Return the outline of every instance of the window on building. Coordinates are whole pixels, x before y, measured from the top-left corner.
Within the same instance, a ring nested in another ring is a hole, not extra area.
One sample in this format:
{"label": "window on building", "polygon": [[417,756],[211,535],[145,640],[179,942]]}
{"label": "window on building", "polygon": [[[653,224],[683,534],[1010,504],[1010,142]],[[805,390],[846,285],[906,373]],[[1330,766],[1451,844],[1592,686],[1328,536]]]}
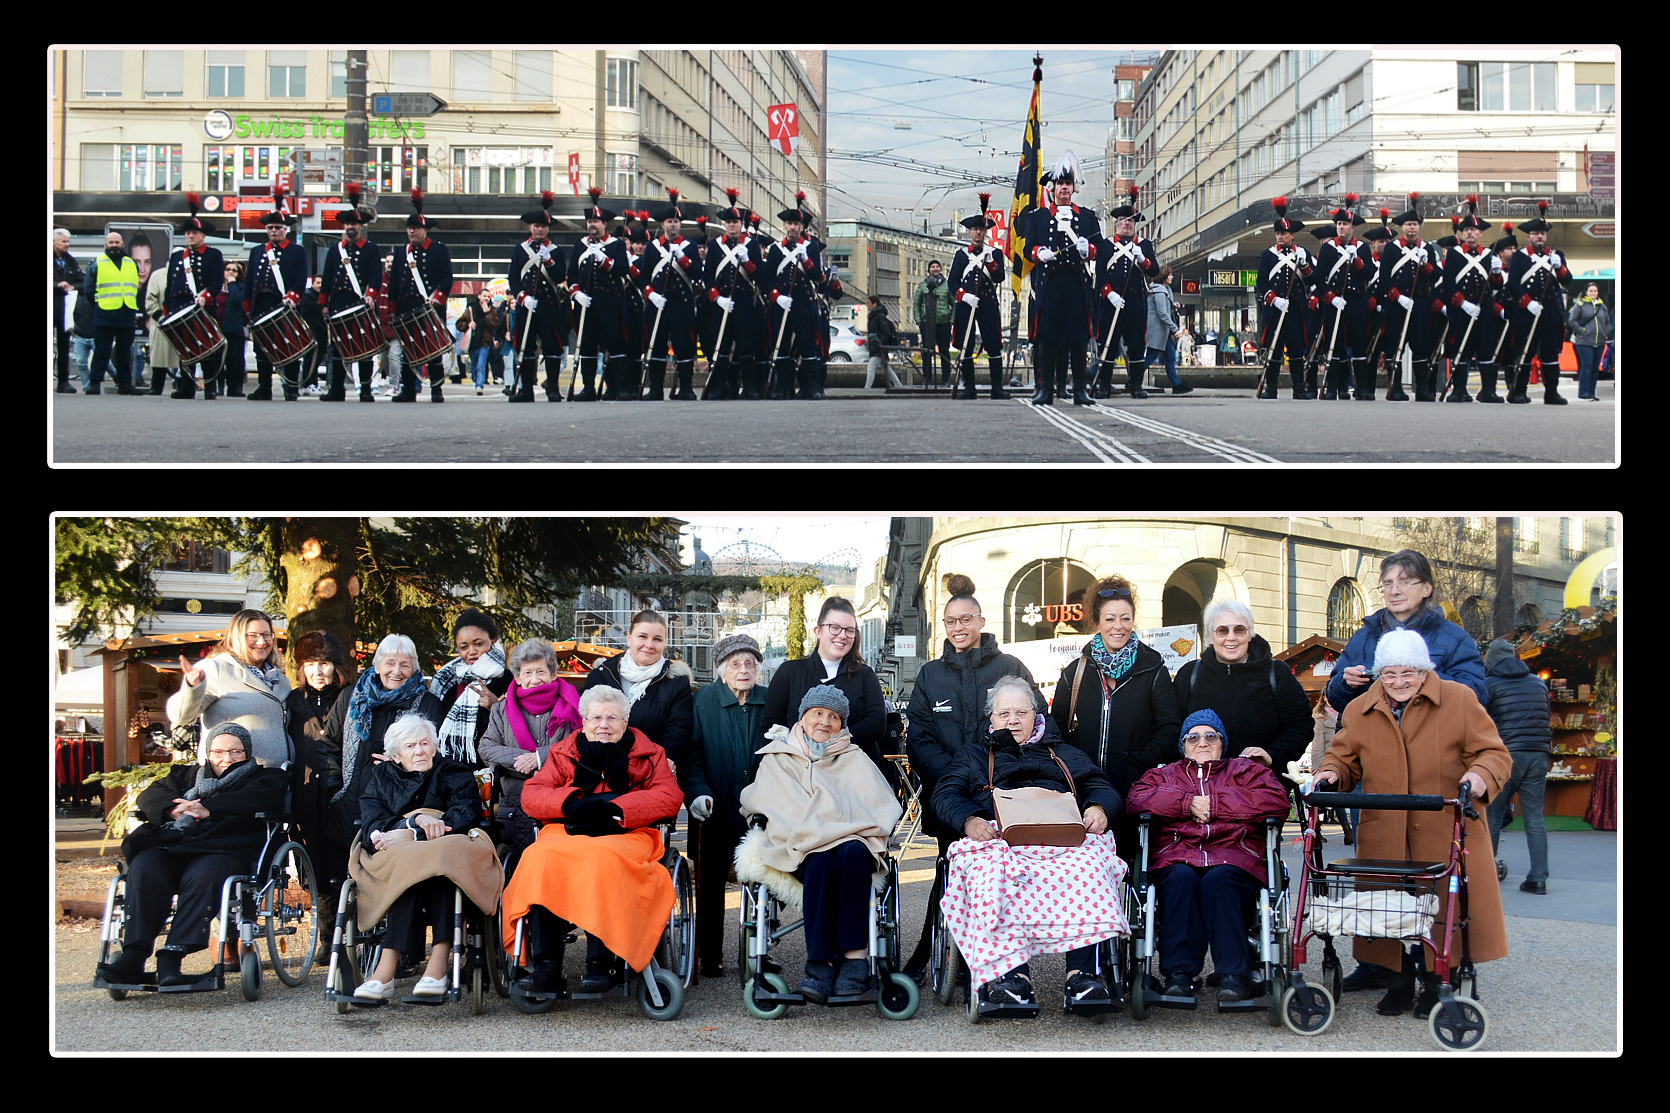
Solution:
{"label": "window on building", "polygon": [[275,98],[300,98],[306,96],[306,51],[269,51],[267,57],[269,81],[268,96]]}
{"label": "window on building", "polygon": [[177,190],[182,189],[183,145],[83,144],[82,190],[156,191]]}
{"label": "window on building", "polygon": [[606,103],[608,107],[637,109],[637,71],[638,63],[634,60],[610,57],[607,61],[606,82]]}
{"label": "window on building", "polygon": [[531,195],[551,187],[553,153],[550,147],[526,148],[454,148],[454,165],[464,167],[464,190],[468,193]]}
{"label": "window on building", "polygon": [[1328,604],[1328,637],[1340,641],[1348,641],[1363,624],[1363,600],[1354,582],[1347,578],[1341,578],[1331,589]]}
{"label": "window on building", "polygon": [[607,172],[605,188],[612,197],[629,197],[636,196],[638,192],[638,171],[636,154],[628,153],[608,153],[606,157]]}
{"label": "window on building", "polygon": [[81,144],[80,189],[89,192],[110,192],[116,189],[119,146],[115,144]]}
{"label": "window on building", "polygon": [[1609,113],[1613,111],[1615,100],[1615,86],[1611,84],[1599,85],[1590,85],[1580,84],[1575,87],[1576,92],[1575,107],[1577,112]]}
{"label": "window on building", "polygon": [[1130,79],[1120,79],[1117,83],[1117,99],[1123,101],[1128,101],[1133,99],[1134,95],[1134,81]]}
{"label": "window on building", "polygon": [[207,75],[206,96],[213,98],[242,98],[245,94],[245,77],[244,51],[207,51]]}
{"label": "window on building", "polygon": [[1009,582],[1007,604],[1004,609],[1004,641],[1046,640],[1061,636],[1078,636],[1083,630],[1094,627],[1087,620],[1083,597],[1085,590],[1095,582],[1095,574],[1066,558],[1034,562],[1022,568]]}
{"label": "window on building", "polygon": [[549,50],[530,50],[526,51],[515,51],[513,55],[515,99],[519,101],[549,101],[554,99],[554,83],[553,52]]}
{"label": "window on building", "polygon": [[346,99],[347,68],[346,50],[331,50],[328,55],[330,79],[328,98],[333,99]]}
{"label": "window on building", "polygon": [[453,99],[460,101],[487,101],[490,95],[491,61],[491,51],[459,51],[451,51],[453,68],[452,81]]}
{"label": "window on building", "polygon": [[1540,552],[1540,543],[1538,535],[1538,521],[1535,517],[1517,518],[1513,518],[1513,548],[1515,552],[1534,554]]}
{"label": "window on building", "polygon": [[1458,110],[1476,111],[1553,112],[1555,108],[1555,63],[1515,63],[1495,62],[1458,62]]}
{"label": "window on building", "polygon": [[1562,559],[1566,561],[1576,561],[1582,559],[1588,552],[1586,532],[1586,519],[1582,517],[1563,517],[1561,521],[1561,537]]}
{"label": "window on building", "polygon": [[430,92],[430,52],[426,50],[393,50],[390,59],[390,78],[387,88],[390,93],[419,93]]}
{"label": "window on building", "polygon": [[185,572],[227,573],[230,566],[230,555],[224,550],[214,548],[195,541],[190,541],[175,546],[170,562],[159,566],[162,571]]}
{"label": "window on building", "polygon": [[427,189],[427,147],[408,147],[374,146],[369,149],[368,176],[374,180],[379,193],[406,192],[413,188]]}
{"label": "window on building", "polygon": [[183,50],[147,50],[143,53],[144,91],[146,97],[183,97]]}
{"label": "window on building", "polygon": [[83,50],[83,83],[82,96],[87,97],[120,97],[122,93],[122,68],[124,51],[116,50]]}

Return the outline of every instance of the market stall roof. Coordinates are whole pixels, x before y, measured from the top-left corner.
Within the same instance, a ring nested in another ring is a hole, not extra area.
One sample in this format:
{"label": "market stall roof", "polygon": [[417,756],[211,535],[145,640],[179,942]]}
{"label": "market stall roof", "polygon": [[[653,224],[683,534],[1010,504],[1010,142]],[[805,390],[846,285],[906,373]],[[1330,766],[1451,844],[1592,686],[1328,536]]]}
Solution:
{"label": "market stall roof", "polygon": [[624,652],[624,647],[611,647],[572,640],[552,644],[557,655],[559,668],[558,676],[572,681],[577,678],[584,678],[600,660],[618,656]]}
{"label": "market stall roof", "polygon": [[[214,630],[192,632],[170,633],[133,637],[124,640],[109,639],[101,649],[92,651],[89,655],[96,656],[110,653],[165,646],[179,646],[221,641],[226,632],[225,628]],[[284,630],[275,631],[275,645],[283,645],[288,639]]]}
{"label": "market stall roof", "polygon": [[1285,663],[1292,669],[1307,693],[1319,692],[1326,687],[1328,676],[1314,673],[1315,665],[1326,658],[1335,657],[1344,649],[1346,643],[1323,635],[1312,636],[1278,653],[1272,655],[1275,660]]}
{"label": "market stall roof", "polygon": [[55,711],[83,711],[95,714],[102,714],[104,696],[102,668],[85,668],[60,674],[56,684],[54,693]]}

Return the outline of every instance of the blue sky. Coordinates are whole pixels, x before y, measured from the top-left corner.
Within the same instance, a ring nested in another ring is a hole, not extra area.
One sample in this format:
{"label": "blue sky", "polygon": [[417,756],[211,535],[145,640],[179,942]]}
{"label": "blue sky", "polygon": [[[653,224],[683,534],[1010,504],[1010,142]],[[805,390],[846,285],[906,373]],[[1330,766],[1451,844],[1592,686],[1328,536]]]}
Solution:
{"label": "blue sky", "polygon": [[[828,53],[828,172],[830,216],[881,219],[874,207],[883,207],[886,223],[920,230],[925,216],[935,228],[948,222],[954,207],[966,213],[978,209],[977,184],[957,184],[936,171],[888,166],[838,156],[851,153],[879,154],[995,177],[992,205],[1008,206],[1030,97],[1033,49],[1002,50],[909,48],[877,50],[831,48]],[[1038,48],[1044,58],[1041,104],[1043,147],[1046,169],[1070,146],[1084,163],[1103,159],[1115,91],[1113,65],[1131,60],[1131,50],[1052,48]],[[1099,168],[1089,170],[1089,196],[1100,198],[1105,178]],[[1136,47],[1139,56],[1152,48]]]}

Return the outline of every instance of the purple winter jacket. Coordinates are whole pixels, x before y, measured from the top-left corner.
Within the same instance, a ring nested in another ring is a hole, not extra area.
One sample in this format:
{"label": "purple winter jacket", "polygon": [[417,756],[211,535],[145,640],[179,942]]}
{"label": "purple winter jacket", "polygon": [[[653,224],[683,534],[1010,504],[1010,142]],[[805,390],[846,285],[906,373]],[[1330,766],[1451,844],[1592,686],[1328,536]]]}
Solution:
{"label": "purple winter jacket", "polygon": [[[1207,867],[1227,864],[1240,867],[1263,884],[1267,881],[1263,836],[1259,821],[1268,816],[1286,816],[1290,806],[1289,796],[1276,774],[1255,760],[1240,757],[1200,763],[1185,759],[1146,772],[1132,787],[1126,803],[1126,814],[1152,813],[1159,822],[1152,840],[1151,870],[1179,863]],[[1209,820],[1203,824],[1191,818],[1190,800],[1199,794],[1210,798]]]}

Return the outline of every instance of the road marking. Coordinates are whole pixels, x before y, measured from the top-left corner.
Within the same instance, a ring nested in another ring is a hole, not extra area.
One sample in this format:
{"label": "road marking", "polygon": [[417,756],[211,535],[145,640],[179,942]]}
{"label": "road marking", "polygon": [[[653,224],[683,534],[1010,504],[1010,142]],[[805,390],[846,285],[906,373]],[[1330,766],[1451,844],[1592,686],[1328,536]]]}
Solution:
{"label": "road marking", "polygon": [[1260,462],[1281,463],[1276,458],[1210,436],[1160,422],[1154,419],[1097,403],[1094,409],[1131,425],[1178,441],[1206,452],[1237,462]]}
{"label": "road marking", "polygon": [[1026,399],[1017,399],[1019,403],[1028,407],[1084,446],[1104,463],[1152,463],[1148,459],[1109,435],[1073,418],[1058,412],[1051,406],[1034,406]]}

